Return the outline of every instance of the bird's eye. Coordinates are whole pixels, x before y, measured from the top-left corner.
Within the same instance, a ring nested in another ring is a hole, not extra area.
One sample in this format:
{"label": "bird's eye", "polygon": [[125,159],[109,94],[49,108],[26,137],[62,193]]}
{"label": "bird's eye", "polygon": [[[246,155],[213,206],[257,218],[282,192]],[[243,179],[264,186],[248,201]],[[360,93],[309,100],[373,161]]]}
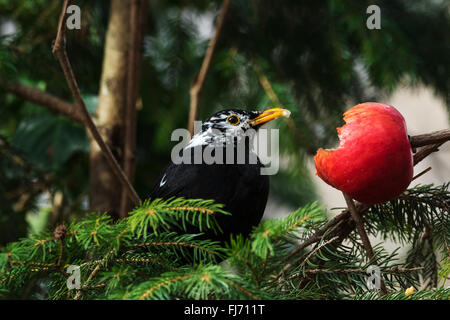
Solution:
{"label": "bird's eye", "polygon": [[229,116],[226,119],[226,121],[230,124],[234,126],[238,125],[240,123],[240,119],[237,115],[233,114]]}

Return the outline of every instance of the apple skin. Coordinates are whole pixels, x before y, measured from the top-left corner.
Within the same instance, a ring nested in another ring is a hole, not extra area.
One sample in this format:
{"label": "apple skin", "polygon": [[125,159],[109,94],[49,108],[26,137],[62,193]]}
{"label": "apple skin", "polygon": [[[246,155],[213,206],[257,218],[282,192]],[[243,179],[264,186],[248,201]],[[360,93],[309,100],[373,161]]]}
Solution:
{"label": "apple skin", "polygon": [[413,155],[407,132],[406,124],[404,118],[394,107],[379,103],[367,102],[355,106],[344,113],[345,125],[337,129],[340,142],[339,147],[334,150],[319,149],[314,158],[316,173],[322,180],[362,203],[371,204],[379,203],[394,199],[404,192],[411,182],[413,175]]}

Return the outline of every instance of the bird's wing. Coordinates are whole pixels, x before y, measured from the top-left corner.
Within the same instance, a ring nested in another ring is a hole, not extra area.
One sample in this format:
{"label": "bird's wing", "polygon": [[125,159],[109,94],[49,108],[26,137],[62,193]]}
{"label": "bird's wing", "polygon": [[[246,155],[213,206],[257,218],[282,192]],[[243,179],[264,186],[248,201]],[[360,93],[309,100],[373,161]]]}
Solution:
{"label": "bird's wing", "polygon": [[225,201],[233,196],[235,187],[229,183],[239,178],[232,170],[227,170],[226,165],[221,171],[215,166],[201,164],[197,165],[191,164],[178,164],[176,165],[171,162],[163,171],[154,186],[150,194],[151,199],[160,198],[167,199],[173,197],[183,197],[189,199],[212,199],[219,203],[226,204]]}
{"label": "bird's wing", "polygon": [[228,233],[237,233],[248,234],[252,227],[259,223],[264,211],[268,195],[269,185],[268,177],[259,175],[260,165],[248,166],[231,165],[181,164],[177,165],[170,163],[161,174],[150,194],[151,199],[160,198],[167,199],[173,197],[183,197],[187,199],[211,199],[218,203],[223,204],[226,211],[230,212],[233,216],[217,216],[217,221],[224,232],[224,240],[228,240]]}
{"label": "bird's wing", "polygon": [[[166,199],[176,195],[183,186],[183,182],[179,178],[177,172],[177,167],[172,162],[166,166],[157,179],[155,184],[152,189],[149,196],[153,199],[160,198]],[[170,183],[167,183],[169,179]]]}

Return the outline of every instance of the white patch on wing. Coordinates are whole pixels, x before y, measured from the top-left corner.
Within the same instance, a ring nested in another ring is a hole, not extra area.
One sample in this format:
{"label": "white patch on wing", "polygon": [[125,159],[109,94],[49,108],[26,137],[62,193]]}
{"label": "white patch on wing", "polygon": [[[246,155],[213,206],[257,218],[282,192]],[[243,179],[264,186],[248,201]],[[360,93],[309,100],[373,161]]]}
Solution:
{"label": "white patch on wing", "polygon": [[160,185],[160,187],[164,186],[167,181],[166,180],[166,173],[162,178],[159,185]]}

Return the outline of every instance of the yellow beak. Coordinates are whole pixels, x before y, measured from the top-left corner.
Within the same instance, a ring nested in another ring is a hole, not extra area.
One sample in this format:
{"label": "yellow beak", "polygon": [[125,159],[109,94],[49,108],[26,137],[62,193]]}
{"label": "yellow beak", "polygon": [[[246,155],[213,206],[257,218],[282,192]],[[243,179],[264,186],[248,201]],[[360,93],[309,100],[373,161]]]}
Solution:
{"label": "yellow beak", "polygon": [[291,113],[289,110],[281,108],[274,108],[263,111],[259,116],[254,119],[251,120],[250,123],[253,126],[260,126],[268,122],[278,118],[282,116],[288,118],[290,118],[289,117]]}

